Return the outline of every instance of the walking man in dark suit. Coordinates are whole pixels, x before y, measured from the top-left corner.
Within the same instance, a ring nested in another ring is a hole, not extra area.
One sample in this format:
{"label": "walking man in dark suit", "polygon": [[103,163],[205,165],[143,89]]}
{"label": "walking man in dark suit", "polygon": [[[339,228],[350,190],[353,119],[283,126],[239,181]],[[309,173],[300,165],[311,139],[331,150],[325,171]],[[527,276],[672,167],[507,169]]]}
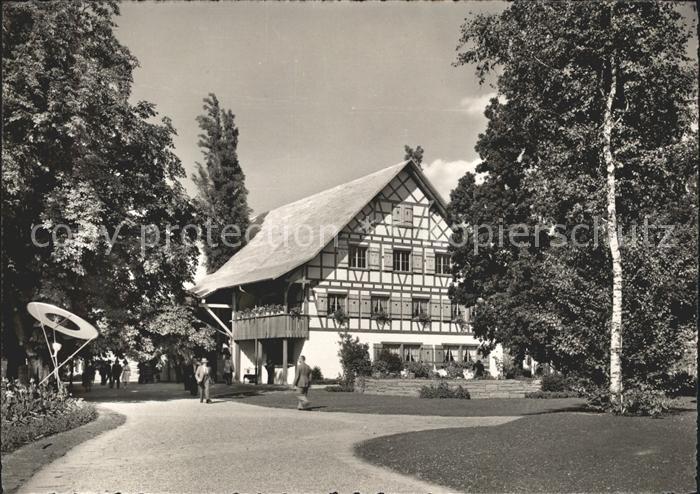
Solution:
{"label": "walking man in dark suit", "polygon": [[308,391],[311,384],[311,369],[305,362],[305,357],[302,355],[299,360],[295,374],[295,379],[294,384],[298,391],[297,400],[298,398],[298,404],[297,408],[300,410],[308,409],[310,403],[308,399]]}
{"label": "walking man in dark suit", "polygon": [[200,404],[206,399],[206,403],[211,403],[210,395],[211,369],[208,364],[208,359],[202,358],[200,366],[197,369],[195,373],[195,378],[199,387]]}

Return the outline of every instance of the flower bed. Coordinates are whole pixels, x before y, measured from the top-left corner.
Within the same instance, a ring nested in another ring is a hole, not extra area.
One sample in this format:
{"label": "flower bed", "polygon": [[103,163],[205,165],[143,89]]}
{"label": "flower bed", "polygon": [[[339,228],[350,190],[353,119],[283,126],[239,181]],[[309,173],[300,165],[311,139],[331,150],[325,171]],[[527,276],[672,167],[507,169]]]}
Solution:
{"label": "flower bed", "polygon": [[46,386],[37,386],[33,384],[25,386],[16,381],[12,383],[3,378],[0,389],[1,407],[1,449],[2,453],[12,451],[25,444],[46,436],[69,430],[94,420],[98,416],[94,405],[85,402],[81,399],[59,394],[53,389]]}

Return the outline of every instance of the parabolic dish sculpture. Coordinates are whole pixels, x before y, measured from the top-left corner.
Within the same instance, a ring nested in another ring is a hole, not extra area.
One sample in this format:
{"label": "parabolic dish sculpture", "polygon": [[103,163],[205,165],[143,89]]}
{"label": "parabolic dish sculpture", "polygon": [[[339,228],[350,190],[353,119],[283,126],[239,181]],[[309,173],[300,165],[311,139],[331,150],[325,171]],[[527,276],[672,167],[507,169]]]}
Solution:
{"label": "parabolic dish sculpture", "polygon": [[[39,302],[30,302],[27,306],[28,312],[40,323],[49,352],[49,354],[54,364],[54,368],[53,372],[44,378],[39,384],[41,384],[45,381],[52,375],[55,377],[59,391],[62,387],[59,377],[58,370],[69,361],[89,343],[99,335],[98,331],[93,325],[71,312],[56,306],[50,304]],[[87,340],[74,352],[66,359],[62,363],[58,364],[58,352],[61,347],[60,343],[56,342],[55,332],[61,333],[64,335],[83,340]],[[53,344],[50,343],[46,332],[46,326],[53,331]]]}
{"label": "parabolic dish sculpture", "polygon": [[97,328],[78,316],[66,310],[50,304],[38,302],[30,302],[27,307],[29,313],[42,324],[68,336],[80,339],[89,340],[96,338],[98,334]]}

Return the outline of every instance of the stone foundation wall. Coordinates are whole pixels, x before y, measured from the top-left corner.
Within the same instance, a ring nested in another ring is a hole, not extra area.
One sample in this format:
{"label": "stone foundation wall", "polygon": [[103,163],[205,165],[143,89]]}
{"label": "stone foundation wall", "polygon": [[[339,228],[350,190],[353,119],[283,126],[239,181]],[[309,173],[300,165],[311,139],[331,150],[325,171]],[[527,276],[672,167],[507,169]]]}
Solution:
{"label": "stone foundation wall", "polygon": [[[541,384],[539,380],[526,381],[514,380],[483,380],[445,379],[441,380],[419,379],[377,379],[367,378],[365,382],[364,393],[371,394],[379,394],[397,396],[407,396],[418,397],[420,388],[425,385],[433,384],[437,385],[440,382],[445,382],[451,387],[461,386],[469,391],[472,399],[499,398],[522,398],[528,393],[541,390]],[[356,392],[363,392],[357,382]]]}

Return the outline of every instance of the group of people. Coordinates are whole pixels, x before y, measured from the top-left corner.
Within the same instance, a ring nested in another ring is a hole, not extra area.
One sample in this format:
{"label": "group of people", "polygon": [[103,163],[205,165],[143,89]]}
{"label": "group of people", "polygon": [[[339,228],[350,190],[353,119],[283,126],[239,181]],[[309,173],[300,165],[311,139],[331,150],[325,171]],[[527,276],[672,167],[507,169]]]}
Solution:
{"label": "group of people", "polygon": [[121,384],[126,389],[131,376],[131,372],[127,359],[120,361],[117,357],[113,361],[107,360],[103,360],[96,363],[91,360],[87,361],[84,368],[82,376],[82,383],[85,390],[90,391],[97,372],[100,374],[100,384],[104,386],[108,384],[110,388],[114,388],[115,384],[118,390]]}

